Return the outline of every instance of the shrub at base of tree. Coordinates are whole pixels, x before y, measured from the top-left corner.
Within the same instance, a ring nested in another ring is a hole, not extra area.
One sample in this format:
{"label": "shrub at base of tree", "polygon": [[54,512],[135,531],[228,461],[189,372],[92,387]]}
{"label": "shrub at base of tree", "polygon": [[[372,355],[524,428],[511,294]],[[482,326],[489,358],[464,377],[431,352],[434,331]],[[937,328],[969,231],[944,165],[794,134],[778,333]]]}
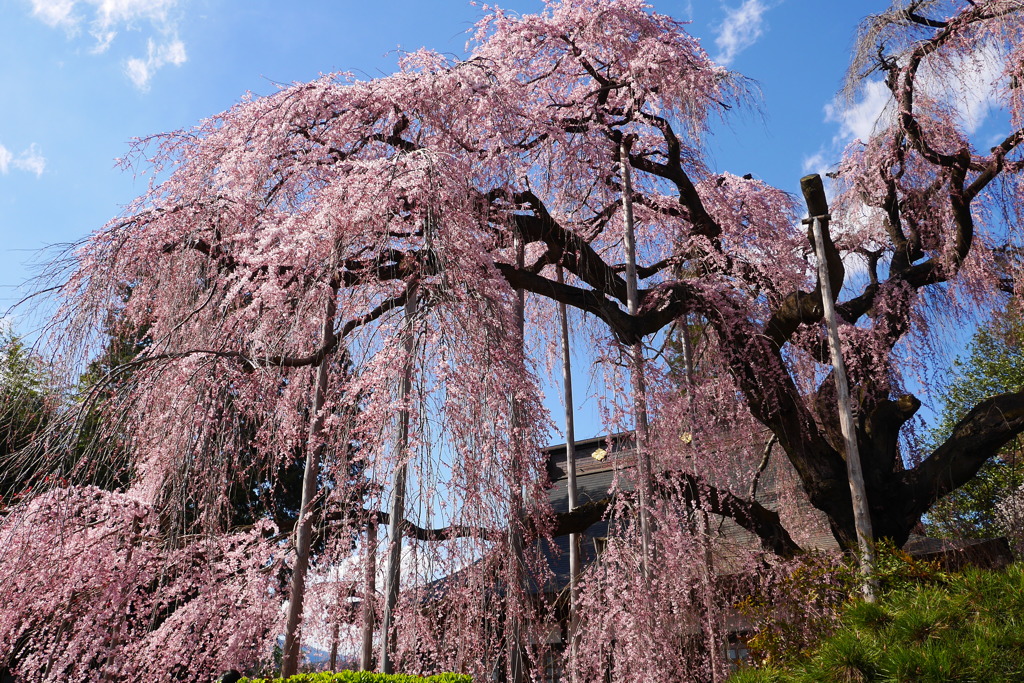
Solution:
{"label": "shrub at base of tree", "polygon": [[922,682],[1007,682],[1024,680],[1024,565],[1016,564],[998,572],[973,569],[938,582],[892,591],[877,603],[855,602],[843,614],[841,628],[819,644],[800,662],[784,669],[772,666],[742,670],[729,679],[730,683],[876,682],[891,681]]}
{"label": "shrub at base of tree", "polygon": [[241,678],[239,683],[472,683],[472,678],[466,674],[443,673],[425,677],[421,676],[404,674],[385,674],[362,671],[341,671],[334,672],[303,673],[288,678],[260,679]]}

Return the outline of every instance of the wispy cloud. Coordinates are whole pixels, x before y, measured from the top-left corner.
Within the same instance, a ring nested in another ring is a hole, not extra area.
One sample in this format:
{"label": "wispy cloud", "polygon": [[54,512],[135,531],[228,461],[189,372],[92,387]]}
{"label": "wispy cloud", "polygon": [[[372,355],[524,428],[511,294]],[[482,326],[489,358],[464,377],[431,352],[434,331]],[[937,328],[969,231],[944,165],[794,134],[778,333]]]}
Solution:
{"label": "wispy cloud", "polygon": [[850,104],[845,104],[838,98],[825,106],[825,121],[837,123],[841,126],[834,142],[844,144],[856,139],[866,142],[876,133],[887,128],[894,114],[894,103],[891,93],[882,80],[871,80],[863,84],[860,99]]}
{"label": "wispy cloud", "polygon": [[[969,53],[956,55],[941,64],[941,70],[932,69],[927,63],[918,74],[917,90],[932,100],[945,104],[962,130],[969,135],[976,133],[991,112],[1001,106],[999,82],[1006,64],[1006,55],[995,44],[982,44]],[[840,124],[834,143],[844,144],[856,139],[866,141],[892,124],[895,116],[895,103],[889,90],[882,80],[869,80],[861,86],[859,99],[849,104],[837,99],[825,106],[825,121]]]}
{"label": "wispy cloud", "polygon": [[942,73],[924,72],[925,88],[929,95],[938,99],[945,97],[956,113],[960,124],[966,133],[973,134],[979,129],[991,111],[1002,105],[998,81],[1002,77],[1007,55],[996,43],[983,43],[971,52],[954,56],[948,64],[948,70]]}
{"label": "wispy cloud", "polygon": [[828,159],[824,150],[820,150],[812,155],[804,158],[802,164],[802,169],[804,174],[815,173],[824,176],[829,169],[829,164]]}
{"label": "wispy cloud", "polygon": [[726,16],[719,27],[715,41],[719,53],[714,59],[721,64],[726,65],[731,63],[740,52],[754,44],[763,33],[763,16],[768,7],[759,0],[746,0],[737,8],[725,8]]}
{"label": "wispy cloud", "polygon": [[132,58],[128,60],[125,66],[126,73],[130,79],[140,90],[145,91],[149,90],[149,81],[155,71],[167,64],[179,66],[187,60],[185,46],[181,41],[176,39],[168,43],[158,45],[151,38],[148,42],[148,53],[146,59]]}
{"label": "wispy cloud", "polygon": [[46,160],[40,152],[36,144],[32,144],[16,156],[4,145],[0,144],[0,175],[6,175],[13,169],[32,173],[39,177],[44,173],[46,165]]}
{"label": "wispy cloud", "polygon": [[33,15],[51,27],[64,29],[70,38],[76,36],[85,28],[95,41],[91,49],[94,54],[102,54],[108,50],[121,31],[147,26],[151,34],[147,41],[148,50],[146,58],[132,57],[125,62],[125,73],[136,87],[144,91],[149,89],[151,78],[157,70],[166,65],[180,66],[188,60],[184,44],[179,38],[175,11],[180,0],[32,0]]}

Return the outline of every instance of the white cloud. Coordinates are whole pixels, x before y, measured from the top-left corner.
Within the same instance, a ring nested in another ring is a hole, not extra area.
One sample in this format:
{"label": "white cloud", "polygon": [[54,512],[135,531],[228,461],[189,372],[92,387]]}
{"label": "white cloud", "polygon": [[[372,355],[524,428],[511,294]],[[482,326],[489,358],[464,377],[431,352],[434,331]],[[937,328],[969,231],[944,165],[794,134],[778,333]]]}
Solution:
{"label": "white cloud", "polygon": [[0,144],[0,175],[7,175],[11,169],[24,171],[32,173],[39,177],[43,174],[46,166],[46,160],[40,152],[36,144],[32,143],[16,157],[4,145]]}
{"label": "white cloud", "polygon": [[830,166],[825,150],[820,150],[813,155],[804,158],[802,165],[803,174],[816,173],[824,177]]}
{"label": "white cloud", "polygon": [[186,48],[179,38],[174,10],[181,0],[31,0],[34,15],[49,26],[63,28],[71,38],[84,26],[95,40],[91,53],[102,54],[108,50],[121,31],[128,29],[148,28],[151,34],[147,40],[148,51],[146,58],[132,57],[125,61],[125,73],[140,90],[148,90],[153,73],[165,65],[181,66],[187,59]]}
{"label": "white cloud", "polygon": [[724,65],[730,64],[740,52],[754,44],[763,33],[763,15],[768,8],[759,0],[746,0],[737,8],[726,8],[726,16],[719,28],[715,43],[720,52],[714,60]]}
{"label": "white cloud", "polygon": [[949,103],[953,108],[965,133],[972,134],[977,131],[991,111],[1001,106],[998,83],[1006,62],[1006,56],[997,44],[985,43],[969,54],[956,54],[941,73],[923,72],[922,76],[924,90],[931,96]]}
{"label": "white cloud", "polygon": [[[999,80],[1002,75],[1006,57],[995,44],[985,44],[966,55],[956,55],[941,64],[941,69],[933,69],[926,63],[918,74],[917,88],[919,93],[944,104],[952,111],[962,129],[969,135],[977,131],[991,112],[1001,106]],[[844,105],[838,98],[825,107],[825,121],[838,123],[840,128],[834,143],[844,144],[855,139],[866,141],[889,126],[895,119],[895,103],[890,92],[882,80],[870,80],[863,84],[858,101]]]}
{"label": "white cloud", "polygon": [[879,132],[889,125],[894,114],[892,95],[882,80],[872,80],[865,83],[862,89],[860,100],[848,106],[841,106],[838,99],[825,106],[826,121],[840,123],[840,129],[836,142],[843,143],[858,139],[865,142],[875,133]]}
{"label": "white cloud", "polygon": [[184,44],[178,39],[163,45],[157,45],[151,38],[148,42],[148,52],[147,59],[132,58],[127,61],[125,67],[126,74],[136,87],[143,91],[147,91],[150,87],[149,82],[154,72],[166,64],[171,64],[179,66],[187,60]]}
{"label": "white cloud", "polygon": [[46,160],[39,151],[35,143],[32,143],[29,147],[20,154],[18,158],[13,160],[12,164],[18,169],[33,173],[40,178],[46,168]]}
{"label": "white cloud", "polygon": [[73,11],[76,0],[32,0],[33,10],[33,14],[48,25],[52,27],[62,26],[69,29],[73,29],[77,22],[72,16]]}

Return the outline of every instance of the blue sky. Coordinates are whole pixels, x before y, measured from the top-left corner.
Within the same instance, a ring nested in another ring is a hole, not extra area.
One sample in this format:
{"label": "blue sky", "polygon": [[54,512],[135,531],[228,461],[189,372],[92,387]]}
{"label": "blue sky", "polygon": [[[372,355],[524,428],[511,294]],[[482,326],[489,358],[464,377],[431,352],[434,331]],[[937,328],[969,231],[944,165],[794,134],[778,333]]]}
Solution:
{"label": "blue sky", "polygon": [[[115,166],[133,138],[188,127],[233,105],[248,91],[265,95],[284,85],[336,70],[368,78],[392,72],[401,49],[424,47],[463,55],[468,32],[483,11],[466,0],[394,0],[379,4],[342,0],[307,0],[295,3],[249,0],[0,0],[0,91],[6,94],[0,107],[0,315],[28,291],[24,285],[45,246],[79,239],[103,224],[146,188],[147,179]],[[824,171],[853,137],[866,135],[885,102],[877,89],[852,106],[839,107],[835,100],[849,59],[858,21],[867,14],[885,9],[886,0],[842,2],[811,0],[653,0],[654,9],[692,22],[690,28],[712,56],[753,80],[763,94],[758,110],[740,111],[716,128],[707,145],[712,169],[750,174],[795,193],[800,177],[810,171]],[[509,0],[501,6],[521,13],[541,10],[543,0]],[[31,322],[19,311],[8,320],[19,333],[31,335]],[[601,429],[593,424],[577,433],[582,439]]]}
{"label": "blue sky", "polygon": [[[126,153],[130,139],[189,126],[234,104],[247,92],[271,93],[281,84],[311,79],[323,72],[346,70],[369,77],[392,72],[399,48],[427,47],[462,55],[467,33],[482,10],[465,0],[395,0],[385,3],[326,0],[285,3],[261,0],[0,0],[0,92],[7,93],[0,109],[0,312],[23,295],[22,286],[44,246],[79,239],[103,224],[146,187],[146,179],[116,168],[114,160]],[[654,0],[656,10],[693,21],[692,32],[701,38],[708,52],[758,82],[763,92],[762,113],[740,112],[718,129],[709,146],[715,168],[749,174],[794,191],[809,159],[835,159],[842,126],[825,113],[843,74],[858,18],[884,7],[884,2],[819,2],[808,0]],[[539,11],[541,0],[512,0],[501,5],[520,12]]]}

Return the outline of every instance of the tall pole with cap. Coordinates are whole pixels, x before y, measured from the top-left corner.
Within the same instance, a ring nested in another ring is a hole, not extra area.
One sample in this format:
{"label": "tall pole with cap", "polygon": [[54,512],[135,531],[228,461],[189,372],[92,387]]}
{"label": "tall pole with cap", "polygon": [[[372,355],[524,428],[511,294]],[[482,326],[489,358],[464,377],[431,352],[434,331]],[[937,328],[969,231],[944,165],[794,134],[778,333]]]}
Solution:
{"label": "tall pole with cap", "polygon": [[867,601],[874,602],[877,594],[877,579],[875,575],[875,558],[871,520],[861,464],[847,378],[838,329],[833,288],[841,288],[843,275],[841,262],[837,263],[836,283],[831,281],[829,263],[830,257],[838,262],[838,254],[827,231],[830,215],[821,177],[817,173],[801,178],[801,187],[809,212],[809,219],[817,258],[819,286],[827,329],[830,354],[835,380],[841,430],[844,441],[849,482],[860,555],[860,566],[863,579],[862,590]]}

